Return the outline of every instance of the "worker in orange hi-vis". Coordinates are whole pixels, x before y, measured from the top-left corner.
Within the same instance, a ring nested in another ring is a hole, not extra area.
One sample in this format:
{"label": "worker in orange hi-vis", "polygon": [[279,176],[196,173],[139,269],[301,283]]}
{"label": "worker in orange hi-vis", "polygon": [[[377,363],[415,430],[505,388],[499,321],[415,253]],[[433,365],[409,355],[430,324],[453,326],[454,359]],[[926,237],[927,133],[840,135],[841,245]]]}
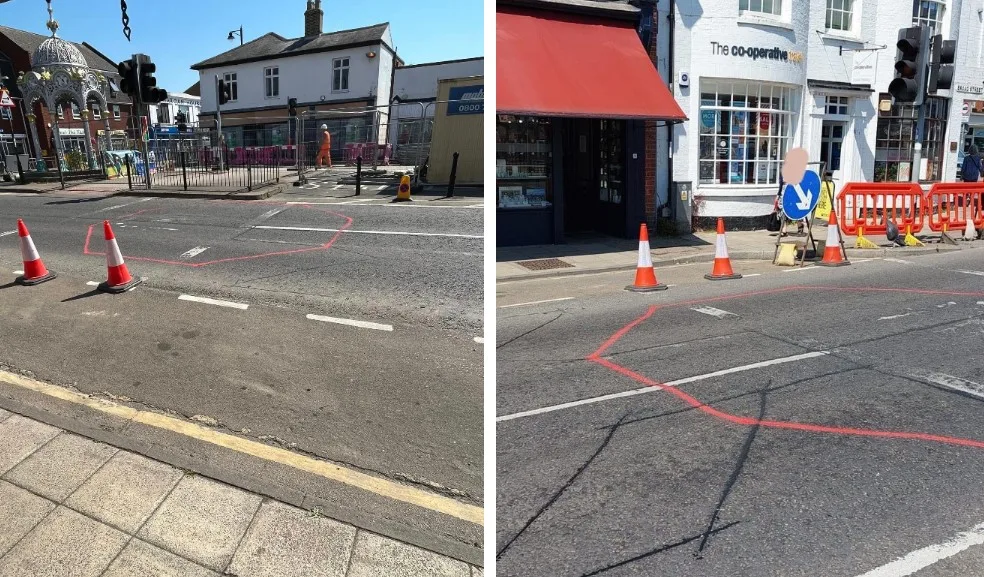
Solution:
{"label": "worker in orange hi-vis", "polygon": [[326,124],[322,124],[321,128],[323,132],[322,141],[319,153],[317,157],[317,162],[319,169],[322,165],[323,159],[327,159],[327,164],[329,169],[332,168],[331,153],[331,136]]}

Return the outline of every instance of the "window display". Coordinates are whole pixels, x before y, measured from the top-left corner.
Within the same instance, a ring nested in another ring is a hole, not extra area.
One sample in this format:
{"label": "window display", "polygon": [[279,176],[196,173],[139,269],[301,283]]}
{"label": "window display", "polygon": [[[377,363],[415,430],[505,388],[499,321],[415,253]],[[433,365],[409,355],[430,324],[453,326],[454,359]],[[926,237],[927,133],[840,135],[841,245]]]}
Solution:
{"label": "window display", "polygon": [[543,208],[552,206],[551,173],[552,163],[550,121],[545,118],[500,115],[497,122],[497,139],[496,170],[499,208]]}
{"label": "window display", "polygon": [[704,81],[701,87],[699,160],[700,182],[704,184],[760,185],[777,184],[782,161],[788,147],[796,108],[794,88],[768,84],[720,81]]}

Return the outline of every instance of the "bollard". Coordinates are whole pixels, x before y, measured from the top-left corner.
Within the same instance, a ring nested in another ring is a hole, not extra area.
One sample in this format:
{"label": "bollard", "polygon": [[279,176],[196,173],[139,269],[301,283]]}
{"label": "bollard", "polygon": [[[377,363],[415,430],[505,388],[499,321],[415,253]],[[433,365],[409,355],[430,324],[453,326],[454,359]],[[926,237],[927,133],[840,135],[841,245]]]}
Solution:
{"label": "bollard", "polygon": [[453,157],[451,170],[448,187],[446,198],[453,197],[454,190],[456,177],[456,173],[459,156],[459,152],[454,152]]}
{"label": "bollard", "polygon": [[20,159],[20,155],[15,155],[17,165],[18,173],[18,178],[21,185],[26,184],[24,176],[23,168]]}
{"label": "bollard", "polygon": [[133,190],[132,179],[131,172],[132,174],[131,162],[131,158],[129,154],[126,154],[124,159],[127,170],[127,174],[128,184],[129,190]]}
{"label": "bollard", "polygon": [[251,191],[252,189],[252,181],[250,152],[248,149],[244,149],[246,160],[245,158],[246,163],[248,180],[248,190]]}
{"label": "bollard", "polygon": [[183,177],[184,190],[187,191],[188,189],[186,167],[186,153],[183,149],[180,153],[181,161],[181,165]]}
{"label": "bollard", "polygon": [[363,156],[359,155],[356,160],[356,190],[355,195],[358,196],[361,194],[361,184],[362,162],[362,157]]}

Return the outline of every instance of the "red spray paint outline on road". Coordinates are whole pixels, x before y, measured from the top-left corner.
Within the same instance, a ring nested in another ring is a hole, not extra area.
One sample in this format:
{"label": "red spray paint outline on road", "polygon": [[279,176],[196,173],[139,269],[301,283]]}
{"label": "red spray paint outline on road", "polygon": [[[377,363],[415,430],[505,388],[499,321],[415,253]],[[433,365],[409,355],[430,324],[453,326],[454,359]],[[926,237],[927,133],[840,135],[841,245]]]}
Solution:
{"label": "red spray paint outline on road", "polygon": [[669,387],[607,359],[601,358],[603,354],[633,329],[647,320],[659,309],[676,307],[769,294],[801,290],[849,292],[886,292],[946,296],[984,297],[984,293],[894,288],[877,288],[817,287],[797,286],[778,289],[758,291],[720,297],[716,297],[662,305],[651,305],[645,313],[620,329],[610,337],[595,351],[586,357],[587,361],[595,363],[644,385],[665,391],[675,396],[693,408],[718,419],[738,425],[802,431],[816,433],[896,439],[916,440],[984,449],[984,441],[917,432],[882,430],[832,426],[789,421],[765,420],[728,413],[711,407],[676,387]]}
{"label": "red spray paint outline on road", "polygon": [[[126,254],[122,256],[128,260],[151,262],[184,266],[192,268],[198,268],[219,263],[249,260],[274,256],[279,256],[307,252],[327,250],[336,242],[344,230],[348,229],[353,224],[353,219],[343,214],[324,209],[316,208],[308,204],[286,205],[287,206],[300,206],[308,209],[322,212],[345,219],[345,223],[332,236],[327,242],[319,246],[283,251],[278,251],[238,257],[231,257],[227,258],[195,263],[135,256]],[[93,252],[89,247],[94,228],[99,224],[91,224],[88,229],[82,253],[89,256],[105,256],[105,252]],[[141,210],[136,212],[118,217],[118,219],[128,218],[149,212],[158,212],[164,210],[163,208],[154,208]],[[248,201],[225,201],[229,202],[250,202]],[[252,204],[261,204],[259,201]]]}

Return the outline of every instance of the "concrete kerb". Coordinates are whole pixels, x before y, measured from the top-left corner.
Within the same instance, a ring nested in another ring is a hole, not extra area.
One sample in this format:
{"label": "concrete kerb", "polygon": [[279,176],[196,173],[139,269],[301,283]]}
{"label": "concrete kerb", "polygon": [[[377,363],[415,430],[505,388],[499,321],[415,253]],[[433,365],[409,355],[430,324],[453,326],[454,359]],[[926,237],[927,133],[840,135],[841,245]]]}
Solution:
{"label": "concrete kerb", "polygon": [[[847,259],[917,256],[984,247],[975,245],[953,246],[934,245],[923,247],[907,247],[870,249],[866,250],[847,248]],[[511,282],[539,278],[552,278],[611,272],[631,271],[637,269],[637,262],[632,264],[616,265],[594,268],[581,268],[540,271],[496,277],[496,283]],[[658,273],[660,267],[713,262],[715,257],[714,251],[692,255],[673,257],[665,257],[653,256],[652,261]],[[771,261],[774,257],[774,250],[729,251],[729,257],[733,260],[746,260]]]}
{"label": "concrete kerb", "polygon": [[289,185],[281,184],[280,185],[268,186],[261,189],[250,191],[190,191],[152,188],[148,190],[144,188],[120,191],[115,195],[123,196],[169,198],[205,199],[263,200],[284,192]]}

